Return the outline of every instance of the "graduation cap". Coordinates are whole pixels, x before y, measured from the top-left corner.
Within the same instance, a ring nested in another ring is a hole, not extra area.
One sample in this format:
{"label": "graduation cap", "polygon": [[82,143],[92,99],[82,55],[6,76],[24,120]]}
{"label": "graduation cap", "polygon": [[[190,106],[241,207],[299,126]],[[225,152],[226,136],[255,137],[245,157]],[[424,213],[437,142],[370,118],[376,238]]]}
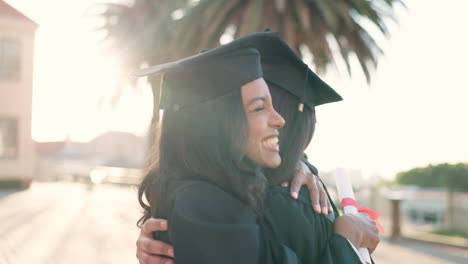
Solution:
{"label": "graduation cap", "polygon": [[147,68],[136,72],[136,76],[142,76],[150,74],[164,74],[164,80],[162,86],[160,105],[161,109],[183,110],[188,109],[193,106],[224,96],[235,90],[239,90],[242,86],[263,76],[260,61],[260,54],[256,49],[252,48],[226,49],[223,47],[208,51],[176,61]]}
{"label": "graduation cap", "polygon": [[263,76],[264,79],[288,91],[301,100],[297,110],[302,111],[304,104],[311,108],[323,104],[342,100],[341,96],[315,74],[292,50],[279,36],[279,32],[265,31],[242,37],[227,44],[200,54],[173,62],[150,67],[136,72],[137,77],[155,73],[164,74],[160,107],[164,109],[177,109],[198,104],[211,100],[229,93],[229,92]]}
{"label": "graduation cap", "polygon": [[246,41],[247,45],[256,49],[260,52],[262,67],[264,75],[264,79],[286,90],[295,96],[301,101],[297,109],[302,112],[304,104],[311,108],[313,108],[319,105],[332,102],[341,101],[342,97],[331,87],[317,76],[287,44],[279,36],[279,32],[271,31],[268,28],[266,31],[253,34],[236,40],[240,44]]}

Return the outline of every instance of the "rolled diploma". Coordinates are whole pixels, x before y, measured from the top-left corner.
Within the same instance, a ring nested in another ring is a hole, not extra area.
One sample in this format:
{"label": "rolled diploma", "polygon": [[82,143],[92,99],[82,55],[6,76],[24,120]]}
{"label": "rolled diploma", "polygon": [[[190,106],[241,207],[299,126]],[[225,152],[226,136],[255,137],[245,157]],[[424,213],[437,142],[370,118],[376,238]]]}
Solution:
{"label": "rolled diploma", "polygon": [[[345,198],[350,198],[355,199],[352,187],[349,176],[344,168],[337,168],[335,178],[337,189],[340,201]],[[372,263],[370,257],[369,253],[367,248],[359,248],[358,250],[362,258],[368,263]],[[342,209],[344,214],[357,214],[358,210],[355,206],[346,206]]]}

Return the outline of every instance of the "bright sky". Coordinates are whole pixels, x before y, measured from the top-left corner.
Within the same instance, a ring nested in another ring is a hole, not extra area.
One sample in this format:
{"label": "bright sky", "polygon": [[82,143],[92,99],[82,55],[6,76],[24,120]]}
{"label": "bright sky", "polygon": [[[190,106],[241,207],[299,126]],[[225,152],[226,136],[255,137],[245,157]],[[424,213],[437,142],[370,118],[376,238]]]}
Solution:
{"label": "bright sky", "polygon": [[[331,73],[324,78],[342,94],[345,100],[339,103],[321,106],[317,109],[318,121],[315,137],[307,152],[316,165],[323,170],[332,170],[337,166],[362,170],[364,177],[376,174],[389,178],[396,172],[431,163],[450,162],[468,162],[468,83],[467,79],[468,41],[466,11],[468,7],[468,1],[458,0],[445,0],[442,7],[441,1],[405,0],[409,10],[400,10],[398,17],[400,25],[391,25],[391,39],[380,41],[386,55],[380,61],[379,67],[373,75],[373,83],[368,87],[357,65],[352,80],[343,73],[341,77]],[[111,95],[117,83],[115,76],[122,74],[115,60],[96,45],[96,37],[89,32],[90,26],[82,20],[82,11],[94,0],[46,0],[40,1],[6,0],[12,5],[26,14],[40,24],[36,37],[36,49],[33,106],[33,138],[39,141],[60,140],[68,136],[74,140],[86,141],[107,130],[121,130],[143,135],[149,121],[152,107],[151,94],[148,89],[138,92],[128,88],[120,105],[114,111],[105,103],[99,110],[96,106],[101,97]]]}
{"label": "bright sky", "polygon": [[117,60],[105,52],[105,48],[99,45],[97,40],[99,36],[92,31],[92,22],[83,15],[86,8],[98,1],[94,0],[82,0],[78,1],[66,0],[49,0],[39,1],[17,0],[6,0],[10,4],[23,12],[40,25],[36,33],[33,99],[33,138],[38,141],[47,141],[62,140],[68,137],[76,141],[88,141],[100,134],[110,130],[114,130],[130,132],[143,136],[151,119],[152,105],[152,96],[149,89],[125,89],[120,104],[115,108],[111,108],[109,100],[102,101],[102,98],[110,98],[114,93],[121,77],[128,73],[120,72]]}
{"label": "bright sky", "polygon": [[348,168],[362,169],[364,176],[370,176],[376,173],[389,178],[399,171],[441,162],[468,162],[468,82],[467,78],[468,46],[468,20],[466,16],[468,1],[457,0],[439,1],[407,0],[408,11],[399,12],[400,25],[391,26],[392,38],[381,43],[386,54],[381,60],[370,87],[365,85],[361,75],[357,72],[353,81],[346,78],[325,78],[345,97],[343,102],[317,107],[318,122],[316,134],[308,152],[321,169],[333,169],[338,165]]}

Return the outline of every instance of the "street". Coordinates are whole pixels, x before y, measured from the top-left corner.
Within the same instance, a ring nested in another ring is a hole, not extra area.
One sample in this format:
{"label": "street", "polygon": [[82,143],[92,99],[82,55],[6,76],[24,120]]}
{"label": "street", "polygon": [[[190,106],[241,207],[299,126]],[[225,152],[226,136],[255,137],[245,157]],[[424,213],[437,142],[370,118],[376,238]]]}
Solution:
{"label": "street", "polygon": [[89,191],[85,185],[77,184],[34,184],[30,190],[9,195],[0,200],[0,263],[16,264],[31,263],[39,264],[70,263],[114,263],[137,263],[135,256],[135,241],[138,234],[136,222],[140,212],[136,202],[136,191],[126,188],[110,186],[97,186]]}
{"label": "street", "polygon": [[[0,192],[0,263],[13,264],[60,264],[64,263],[71,264],[77,263],[102,264],[138,263],[135,254],[135,243],[139,230],[136,226],[136,222],[140,214],[140,208],[137,202],[136,188],[124,187],[109,185],[96,185],[90,188],[83,184],[69,183],[34,183],[31,188],[25,191],[10,193]],[[417,262],[426,264],[447,263],[468,263],[468,250],[436,246],[403,240],[397,244],[382,240],[373,256],[376,263],[396,263],[400,264]]]}

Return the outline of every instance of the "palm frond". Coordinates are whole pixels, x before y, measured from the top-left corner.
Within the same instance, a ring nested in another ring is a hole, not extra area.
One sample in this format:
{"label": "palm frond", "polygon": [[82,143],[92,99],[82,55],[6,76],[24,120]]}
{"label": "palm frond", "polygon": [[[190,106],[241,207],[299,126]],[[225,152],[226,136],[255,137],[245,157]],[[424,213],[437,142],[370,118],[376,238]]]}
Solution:
{"label": "palm frond", "polygon": [[[235,28],[234,36],[237,37],[269,28],[281,31],[284,39],[298,53],[300,45],[305,45],[311,51],[317,72],[324,73],[329,65],[333,65],[338,57],[342,58],[346,65],[347,73],[351,75],[351,67],[350,58],[355,55],[366,78],[370,83],[371,77],[371,68],[376,67],[379,57],[383,52],[373,38],[363,26],[364,19],[376,26],[383,35],[389,37],[388,20],[396,20],[394,13],[396,4],[405,7],[403,0],[298,0],[294,1],[280,0],[201,0],[195,3],[189,0],[134,0],[133,5],[113,3],[95,5],[89,13],[106,21],[96,29],[104,32],[108,42],[129,68],[136,68],[144,63],[155,64],[194,54],[205,48],[218,47],[220,38],[229,26]],[[331,50],[330,39],[337,42],[339,51],[335,53]],[[177,19],[171,18],[175,10],[182,10],[185,14]]]}

